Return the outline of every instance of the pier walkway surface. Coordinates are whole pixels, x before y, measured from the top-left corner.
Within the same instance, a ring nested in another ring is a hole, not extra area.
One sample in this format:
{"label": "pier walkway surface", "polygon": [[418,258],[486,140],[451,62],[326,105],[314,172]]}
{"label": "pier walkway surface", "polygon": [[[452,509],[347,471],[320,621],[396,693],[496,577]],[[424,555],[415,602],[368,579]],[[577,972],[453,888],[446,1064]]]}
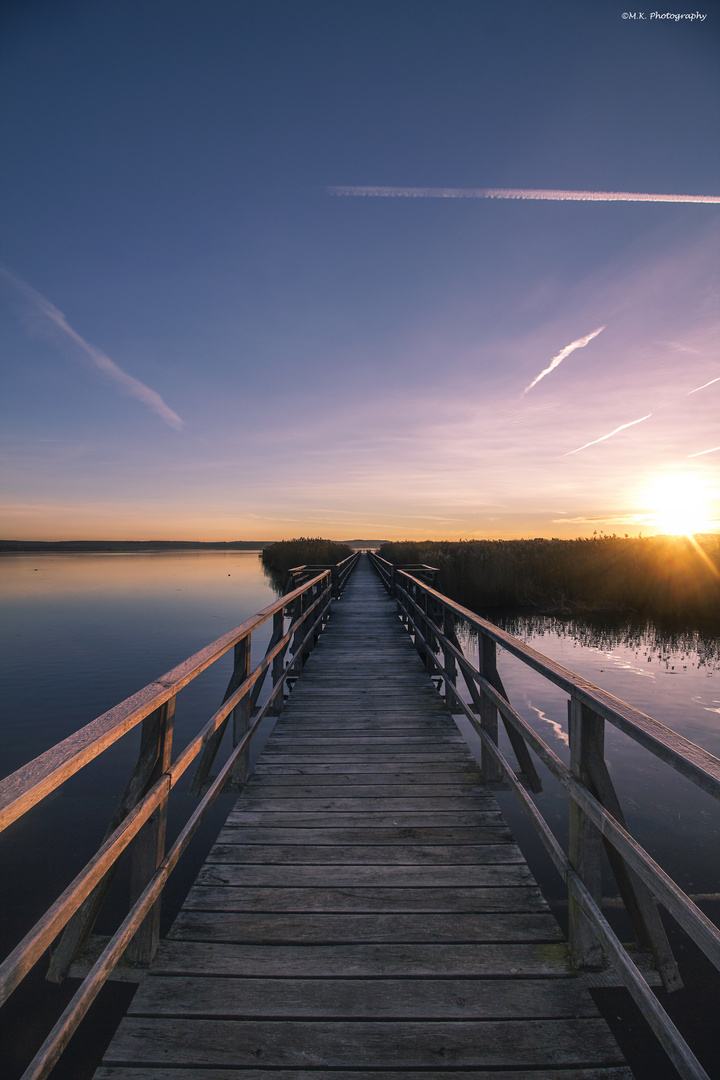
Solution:
{"label": "pier walkway surface", "polygon": [[510,1080],[629,1080],[633,1077],[587,990],[568,963],[566,944],[467,746],[372,569],[362,559],[297,682],[251,776],[106,1053],[95,1080],[269,1080],[377,1080],[381,1077],[434,1080],[452,1075]]}

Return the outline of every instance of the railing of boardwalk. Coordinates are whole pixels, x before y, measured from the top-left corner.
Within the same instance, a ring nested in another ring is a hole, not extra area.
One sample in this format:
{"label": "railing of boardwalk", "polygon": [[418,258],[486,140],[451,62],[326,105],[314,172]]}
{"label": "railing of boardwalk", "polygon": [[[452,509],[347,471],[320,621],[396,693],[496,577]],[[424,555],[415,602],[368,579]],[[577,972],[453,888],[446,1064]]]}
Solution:
{"label": "railing of boardwalk", "polygon": [[[159,945],[160,898],[164,887],[204,815],[221,791],[240,788],[247,777],[250,741],[266,715],[282,712],[284,690],[301,668],[326,624],[334,596],[338,596],[359,555],[346,559],[335,573],[329,568],[296,575],[306,579],[275,602],[0,782],[0,832],[12,824],[135,727],[142,724],[139,757],[99,850],[0,966],[0,1006],[55,941],[47,978],[59,983],[90,934],[122,852],[131,847],[131,893],[128,913],[104,948],[21,1079],[40,1080],[49,1074],[88,1009],[121,958],[147,966]],[[232,674],[221,705],[173,761],[172,746],[176,698],[184,688],[232,649],[234,662]],[[164,850],[169,794],[192,764],[198,761],[190,791],[201,799],[170,848]],[[272,634],[263,659],[253,668],[251,661],[252,634],[271,620]],[[227,726],[231,725],[233,749],[214,777],[209,774]],[[256,707],[268,670],[271,674],[271,690],[261,707]]]}
{"label": "railing of boardwalk", "polygon": [[[720,760],[670,729],[554,662],[434,589],[435,568],[419,565],[396,567],[370,552],[370,558],[388,592],[396,599],[399,613],[430,673],[440,677],[451,712],[465,714],[482,740],[482,774],[487,781],[505,780],[523,805],[568,890],[570,951],[577,968],[600,967],[605,952],[682,1077],[707,1079],[707,1075],[601,911],[602,857],[604,847],[639,945],[650,950],[667,991],[683,985],[656,905],[660,903],[720,971],[720,931],[631,835],[604,758],[605,723],[609,723],[713,797],[720,800]],[[498,646],[568,693],[569,769],[510,704],[496,665]],[[569,838],[566,854],[530,794],[542,790],[531,749],[569,794]],[[478,666],[464,654],[457,632],[462,625],[478,634]],[[520,770],[517,774],[498,746],[499,717],[503,722]],[[458,688],[458,670],[462,674],[470,704]]]}

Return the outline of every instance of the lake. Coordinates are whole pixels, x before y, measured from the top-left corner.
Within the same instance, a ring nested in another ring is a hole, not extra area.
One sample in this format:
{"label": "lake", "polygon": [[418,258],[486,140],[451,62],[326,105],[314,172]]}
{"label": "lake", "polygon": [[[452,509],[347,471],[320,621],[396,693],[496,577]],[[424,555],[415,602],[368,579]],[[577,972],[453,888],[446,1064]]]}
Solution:
{"label": "lake", "polygon": [[[14,554],[0,557],[0,595],[3,603],[0,738],[0,772],[5,776],[271,602],[276,596],[254,552],[174,552],[143,554]],[[536,616],[502,620],[502,626],[539,650],[720,756],[720,641],[690,628],[666,628],[618,619],[561,620]],[[0,944],[4,957],[96,849],[136,758],[139,734],[131,733],[0,837]],[[607,724],[607,759],[633,833],[715,922],[720,915],[720,821],[716,802]],[[59,1010],[76,984],[53,987],[37,972],[17,991],[3,1015],[12,1048],[5,1062],[11,1080],[48,1030],[47,1017]],[[558,753],[567,759],[566,698],[513,658],[500,657],[499,668],[512,703]],[[215,665],[179,696],[174,747],[179,750],[219,705],[230,671],[230,657]],[[235,797],[220,796],[165,891],[163,931],[168,927]],[[498,791],[498,799],[556,914],[564,922],[565,893],[512,794]],[[107,986],[91,1018],[95,1047],[100,1047],[133,992],[125,985]],[[567,831],[567,796],[541,767],[545,788],[537,801],[559,837]],[[96,930],[109,933],[122,915],[128,872],[121,870]],[[196,803],[187,793],[189,774],[171,801],[169,832],[171,840]],[[54,1076],[80,1078],[93,1072],[86,1050],[71,1049]],[[702,1007],[684,991],[665,1000],[703,1033]],[[709,976],[690,946],[678,941],[679,958],[708,994]],[[642,1029],[621,997],[612,1005],[628,1040],[633,1023],[642,1039]],[[253,637],[253,661],[263,654],[271,629],[267,625]],[[624,931],[623,916],[611,903],[617,891],[608,874],[609,917]],[[464,640],[470,655],[476,646],[468,633]],[[477,741],[460,720],[472,747]]]}

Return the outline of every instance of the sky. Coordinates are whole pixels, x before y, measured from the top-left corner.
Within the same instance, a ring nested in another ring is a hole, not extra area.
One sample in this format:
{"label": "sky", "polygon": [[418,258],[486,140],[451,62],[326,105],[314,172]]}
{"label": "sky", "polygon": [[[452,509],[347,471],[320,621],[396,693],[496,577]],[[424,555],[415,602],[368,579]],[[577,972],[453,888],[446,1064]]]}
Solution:
{"label": "sky", "polygon": [[[720,4],[666,8],[634,19],[609,0],[554,0],[495,4],[466,0],[4,0],[0,5],[0,127],[5,162],[0,187],[2,537],[17,539],[189,539],[562,537],[671,531],[679,521],[696,531],[720,532],[720,387],[718,279],[720,216]],[[662,201],[650,195],[705,197],[700,201]]]}

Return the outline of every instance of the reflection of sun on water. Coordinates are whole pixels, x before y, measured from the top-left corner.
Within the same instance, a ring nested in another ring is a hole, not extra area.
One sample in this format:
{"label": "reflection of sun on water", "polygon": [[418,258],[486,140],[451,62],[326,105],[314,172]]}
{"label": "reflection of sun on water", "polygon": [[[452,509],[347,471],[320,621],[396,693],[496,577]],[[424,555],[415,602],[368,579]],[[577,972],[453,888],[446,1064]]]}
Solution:
{"label": "reflection of sun on water", "polygon": [[712,527],[713,510],[711,504],[711,496],[706,484],[701,477],[691,474],[673,474],[658,478],[647,491],[647,504],[652,516],[651,522],[661,533],[676,535],[691,535],[695,533],[709,531]]}

